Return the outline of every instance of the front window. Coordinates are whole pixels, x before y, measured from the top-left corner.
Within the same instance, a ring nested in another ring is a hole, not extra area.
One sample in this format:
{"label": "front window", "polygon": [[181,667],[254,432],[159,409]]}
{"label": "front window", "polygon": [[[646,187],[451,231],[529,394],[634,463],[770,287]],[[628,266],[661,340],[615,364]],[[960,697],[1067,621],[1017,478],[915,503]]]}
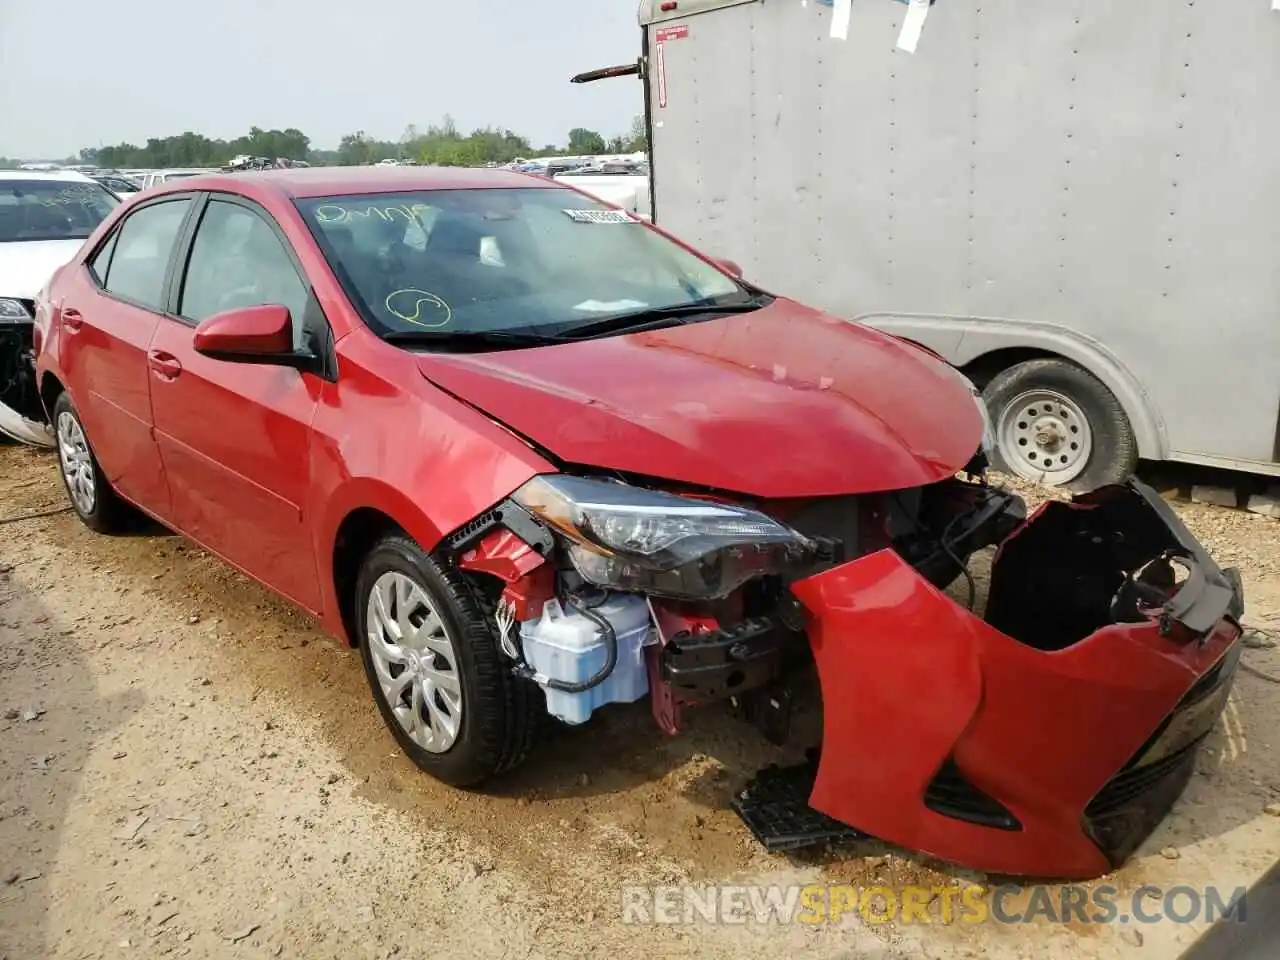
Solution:
{"label": "front window", "polygon": [[119,203],[119,199],[98,183],[61,180],[26,180],[0,179],[0,242],[86,239]]}
{"label": "front window", "polygon": [[299,201],[299,209],[365,320],[381,336],[429,331],[462,334],[498,334],[504,331],[557,335],[585,325],[706,305],[708,309],[750,307],[756,294],[710,264],[625,214],[568,189],[521,188],[456,190],[318,198]]}

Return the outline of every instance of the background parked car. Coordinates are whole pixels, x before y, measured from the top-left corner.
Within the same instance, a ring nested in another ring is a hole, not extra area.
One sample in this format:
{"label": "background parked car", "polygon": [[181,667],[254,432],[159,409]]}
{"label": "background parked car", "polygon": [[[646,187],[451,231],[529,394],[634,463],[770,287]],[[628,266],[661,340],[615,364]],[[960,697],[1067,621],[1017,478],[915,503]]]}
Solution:
{"label": "background parked car", "polygon": [[57,268],[73,257],[85,240],[120,202],[113,193],[85,175],[70,171],[46,172],[0,171],[0,436],[45,446],[52,442],[44,423],[32,366],[34,300],[39,290]]}
{"label": "background parked car", "polygon": [[142,188],[139,182],[121,174],[90,174],[91,178],[105,187],[118,197],[124,199],[140,191]]}
{"label": "background parked car", "polygon": [[143,176],[142,185],[143,190],[158,186],[176,179],[180,179],[218,172],[217,170],[206,168],[196,168],[194,169],[169,169],[150,171]]}

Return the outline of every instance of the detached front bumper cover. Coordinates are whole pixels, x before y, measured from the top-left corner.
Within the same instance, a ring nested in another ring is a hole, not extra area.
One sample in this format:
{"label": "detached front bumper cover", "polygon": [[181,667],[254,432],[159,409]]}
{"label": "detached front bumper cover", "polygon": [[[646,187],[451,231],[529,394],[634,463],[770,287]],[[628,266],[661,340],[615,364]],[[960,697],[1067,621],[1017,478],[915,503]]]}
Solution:
{"label": "detached front bumper cover", "polygon": [[[1106,873],[1125,860],[1167,813],[1189,779],[1195,755],[1226,703],[1238,661],[1242,591],[1235,570],[1221,570],[1159,495],[1136,479],[1063,502],[1048,502],[1008,537],[996,553],[986,614],[981,619],[936,590],[891,550],[868,555],[792,585],[805,610],[825,705],[821,757],[809,804],[814,809],[877,838],[988,872],[1038,877],[1089,878]],[[1174,583],[1174,568],[1186,571],[1182,583]]]}

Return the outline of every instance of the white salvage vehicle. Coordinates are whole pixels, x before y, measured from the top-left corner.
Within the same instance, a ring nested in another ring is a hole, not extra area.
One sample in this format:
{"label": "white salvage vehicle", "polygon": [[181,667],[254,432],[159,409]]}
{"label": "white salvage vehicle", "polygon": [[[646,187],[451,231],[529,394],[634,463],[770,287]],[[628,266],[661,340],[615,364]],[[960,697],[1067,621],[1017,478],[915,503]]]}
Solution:
{"label": "white salvage vehicle", "polygon": [[648,167],[646,162],[616,161],[574,169],[555,175],[554,179],[575,187],[604,202],[614,204],[643,219],[650,219],[650,196]]}
{"label": "white salvage vehicle", "polygon": [[91,233],[121,201],[109,190],[83,174],[72,172],[0,171],[0,442],[5,438],[48,447],[54,444],[44,416],[34,375],[32,335],[36,294],[58,267],[71,260]]}

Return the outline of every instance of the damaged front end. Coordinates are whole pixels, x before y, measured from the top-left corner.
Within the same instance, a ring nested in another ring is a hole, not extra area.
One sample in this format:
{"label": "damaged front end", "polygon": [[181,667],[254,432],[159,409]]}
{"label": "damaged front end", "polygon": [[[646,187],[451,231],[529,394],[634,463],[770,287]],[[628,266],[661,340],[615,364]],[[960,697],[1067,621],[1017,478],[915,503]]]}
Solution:
{"label": "damaged front end", "polygon": [[[650,697],[655,721],[668,733],[678,733],[685,708],[726,700],[777,743],[789,737],[792,694],[815,672],[822,693],[822,736],[813,766],[774,773],[749,787],[734,805],[760,840],[775,848],[864,834],[993,873],[1070,877],[1098,876],[1124,860],[1161,820],[1186,783],[1196,752],[1225,704],[1234,674],[1242,601],[1238,576],[1219,569],[1163,501],[1137,480],[1041,507],[1030,520],[1019,497],[978,480],[951,479],[909,491],[748,503],[702,491],[657,489],[633,477],[539,476],[445,544],[459,566],[502,585],[492,599],[500,640],[513,670],[544,688],[550,713],[568,723],[582,723],[601,705]],[[998,544],[984,611],[969,564],[975,552]],[[964,604],[943,591],[964,577]]]}
{"label": "damaged front end", "polygon": [[881,551],[792,585],[804,608],[823,693],[823,748],[809,805],[875,837],[995,874],[1095,878],[1122,863],[1162,820],[1187,783],[1196,755],[1224,707],[1235,675],[1243,600],[1239,577],[1219,568],[1159,495],[1135,479],[1063,502],[1048,502],[1001,543],[992,566],[989,599],[982,617],[952,602],[893,551]]}
{"label": "damaged front end", "polygon": [[40,446],[52,446],[54,441],[41,404],[35,372],[34,327],[34,303],[28,299],[0,298],[0,437]]}

